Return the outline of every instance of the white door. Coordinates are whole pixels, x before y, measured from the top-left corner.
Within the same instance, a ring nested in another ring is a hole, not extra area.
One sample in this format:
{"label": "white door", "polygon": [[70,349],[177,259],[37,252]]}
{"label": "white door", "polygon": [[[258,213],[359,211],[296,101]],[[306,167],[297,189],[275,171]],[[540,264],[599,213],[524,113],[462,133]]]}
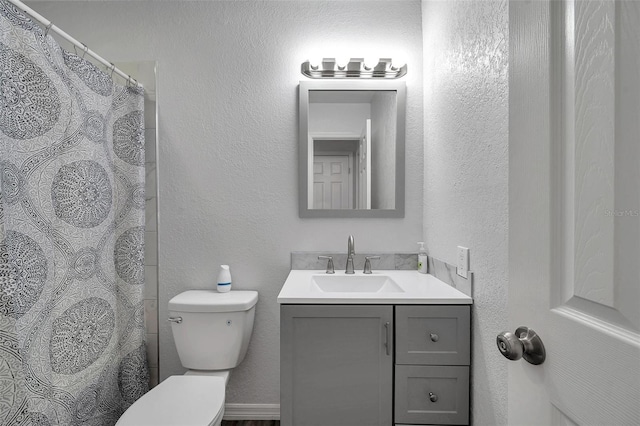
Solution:
{"label": "white door", "polygon": [[508,363],[508,425],[640,425],[640,25],[640,1],[510,1],[509,233],[509,328],[528,326],[536,331],[546,346],[546,361],[537,367],[522,360]]}
{"label": "white door", "polygon": [[349,193],[349,155],[314,155],[313,171],[314,175],[313,186],[313,209],[351,209]]}
{"label": "white door", "polygon": [[371,209],[371,126],[371,119],[366,119],[359,142],[358,155],[358,209]]}

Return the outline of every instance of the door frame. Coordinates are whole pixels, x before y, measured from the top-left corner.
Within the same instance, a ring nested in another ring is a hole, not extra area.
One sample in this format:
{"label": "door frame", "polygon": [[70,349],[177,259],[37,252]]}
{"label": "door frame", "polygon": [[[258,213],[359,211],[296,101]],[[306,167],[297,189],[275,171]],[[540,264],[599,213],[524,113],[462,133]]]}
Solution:
{"label": "door frame", "polygon": [[[308,136],[308,143],[307,152],[312,154],[307,156],[307,205],[309,209],[313,209],[313,183],[314,179],[313,164],[314,141],[319,140],[352,140],[359,141],[360,137],[360,134],[347,132],[310,132]],[[349,185],[350,197],[350,202],[354,205],[352,198],[354,185],[352,180]],[[349,162],[350,168],[354,166],[353,162]],[[350,179],[352,179],[352,173],[349,173]]]}

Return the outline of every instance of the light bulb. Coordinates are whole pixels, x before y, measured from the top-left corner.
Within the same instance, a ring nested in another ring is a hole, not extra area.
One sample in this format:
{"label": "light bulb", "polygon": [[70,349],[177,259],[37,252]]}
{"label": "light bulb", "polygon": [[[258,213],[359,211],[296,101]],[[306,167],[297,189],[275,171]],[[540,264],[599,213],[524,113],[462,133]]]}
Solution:
{"label": "light bulb", "polygon": [[320,58],[313,56],[311,57],[309,57],[308,61],[310,66],[312,69],[316,69],[321,65],[322,61]]}
{"label": "light bulb", "polygon": [[406,65],[406,58],[402,55],[397,55],[392,58],[392,65],[393,67],[398,69]]}
{"label": "light bulb", "polygon": [[346,67],[350,60],[350,58],[345,56],[337,56],[336,59],[336,65],[342,68]]}
{"label": "light bulb", "polygon": [[372,56],[370,57],[365,57],[364,59],[364,63],[367,68],[373,68],[378,64],[379,60],[378,58]]}

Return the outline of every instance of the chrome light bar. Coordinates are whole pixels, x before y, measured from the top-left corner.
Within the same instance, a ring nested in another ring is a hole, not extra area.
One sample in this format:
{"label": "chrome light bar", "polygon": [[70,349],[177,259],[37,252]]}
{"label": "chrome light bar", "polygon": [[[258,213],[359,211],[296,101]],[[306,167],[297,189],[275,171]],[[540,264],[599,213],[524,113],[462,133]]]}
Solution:
{"label": "chrome light bar", "polygon": [[391,58],[380,58],[378,62],[375,66],[368,66],[365,62],[363,58],[351,58],[346,65],[339,65],[334,58],[324,58],[320,64],[313,64],[309,60],[302,63],[301,68],[301,73],[307,77],[316,79],[321,78],[376,78],[393,79],[403,77],[407,72],[407,65],[394,66]]}

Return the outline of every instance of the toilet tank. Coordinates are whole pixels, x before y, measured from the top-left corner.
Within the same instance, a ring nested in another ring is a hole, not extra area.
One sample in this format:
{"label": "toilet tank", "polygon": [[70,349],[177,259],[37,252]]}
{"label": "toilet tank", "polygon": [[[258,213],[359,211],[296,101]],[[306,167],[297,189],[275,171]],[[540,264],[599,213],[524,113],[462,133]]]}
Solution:
{"label": "toilet tank", "polygon": [[200,370],[224,370],[236,367],[245,357],[252,333],[258,293],[254,291],[232,291],[225,293],[209,290],[189,290],[174,297],[168,302],[169,314],[175,344],[182,364],[185,368]]}

